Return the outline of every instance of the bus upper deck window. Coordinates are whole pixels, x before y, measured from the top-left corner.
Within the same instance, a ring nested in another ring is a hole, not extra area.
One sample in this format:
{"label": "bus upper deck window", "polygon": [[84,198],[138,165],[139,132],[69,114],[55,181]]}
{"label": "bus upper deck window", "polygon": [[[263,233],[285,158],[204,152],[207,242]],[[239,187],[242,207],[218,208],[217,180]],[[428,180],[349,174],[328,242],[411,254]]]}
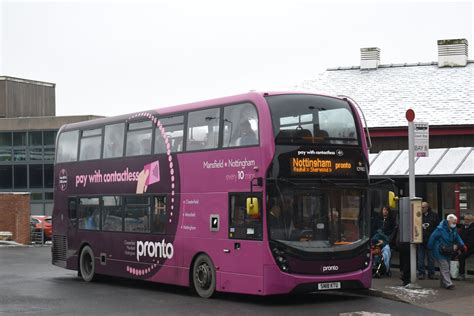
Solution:
{"label": "bus upper deck window", "polygon": [[77,161],[78,146],[79,136],[79,132],[77,129],[76,131],[72,131],[61,133],[59,137],[57,155],[57,163],[66,162],[70,162]]}
{"label": "bus upper deck window", "polygon": [[167,149],[166,142],[170,145],[171,152],[181,152],[183,149],[184,122],[184,116],[174,116],[176,117],[162,118],[161,117],[160,122],[163,127],[164,135],[162,133],[160,129],[155,129],[155,145],[154,154],[162,154],[166,153]]}
{"label": "bus upper deck window", "polygon": [[80,145],[80,151],[79,160],[83,161],[88,160],[98,159],[100,158],[102,142],[102,128],[98,128],[96,129],[86,130],[82,131],[82,135]]}
{"label": "bus upper deck window", "polygon": [[232,105],[224,108],[224,136],[223,147],[245,146],[256,145],[259,143],[258,122],[258,116],[255,107],[249,103],[243,103],[245,104]]}
{"label": "bus upper deck window", "polygon": [[110,125],[105,126],[104,140],[103,149],[103,158],[110,158],[123,157],[123,152],[124,134],[125,124],[123,123],[116,124]]}
{"label": "bus upper deck window", "polygon": [[220,114],[220,108],[214,108],[200,111],[190,112],[188,116],[188,137],[186,145],[186,149],[191,151],[198,150],[218,148]]}
{"label": "bus upper deck window", "polygon": [[127,135],[126,150],[126,156],[130,156],[147,155],[151,154],[152,140],[152,121],[144,121],[142,122],[130,123],[128,127]]}

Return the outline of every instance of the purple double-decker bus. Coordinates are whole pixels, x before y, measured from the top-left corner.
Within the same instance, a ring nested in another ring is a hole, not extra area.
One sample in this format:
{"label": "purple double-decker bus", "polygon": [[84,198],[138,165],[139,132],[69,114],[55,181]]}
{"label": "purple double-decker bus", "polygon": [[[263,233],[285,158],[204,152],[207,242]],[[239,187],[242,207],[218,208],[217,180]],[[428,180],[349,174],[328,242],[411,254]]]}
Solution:
{"label": "purple double-decker bus", "polygon": [[215,291],[267,295],[293,292],[371,287],[371,277],[367,192],[369,183],[366,137],[356,109],[351,99],[306,93],[251,93],[172,107],[66,125],[58,133],[55,169],[52,263],[64,268],[74,270],[86,281],[92,281],[96,275],[109,275],[192,287],[200,297],[210,297]]}

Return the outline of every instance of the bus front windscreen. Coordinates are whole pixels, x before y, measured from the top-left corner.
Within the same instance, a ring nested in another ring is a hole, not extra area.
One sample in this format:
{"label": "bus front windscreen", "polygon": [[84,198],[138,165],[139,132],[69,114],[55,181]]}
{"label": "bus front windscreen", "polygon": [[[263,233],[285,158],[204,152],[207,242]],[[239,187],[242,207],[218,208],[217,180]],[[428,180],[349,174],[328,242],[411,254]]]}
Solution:
{"label": "bus front windscreen", "polygon": [[288,145],[295,144],[314,144],[318,143],[348,145],[358,145],[358,137],[353,113],[348,103],[342,100],[335,98],[315,95],[297,94],[289,94],[287,95],[279,95],[266,97],[268,103],[270,108],[276,144]]}
{"label": "bus front windscreen", "polygon": [[270,239],[283,243],[291,247],[310,252],[326,251],[332,248],[344,248],[356,246],[368,239],[369,214],[365,214],[366,189],[345,189],[336,187],[328,188],[300,188],[294,185],[279,186],[273,185],[268,192],[267,209],[267,220]]}

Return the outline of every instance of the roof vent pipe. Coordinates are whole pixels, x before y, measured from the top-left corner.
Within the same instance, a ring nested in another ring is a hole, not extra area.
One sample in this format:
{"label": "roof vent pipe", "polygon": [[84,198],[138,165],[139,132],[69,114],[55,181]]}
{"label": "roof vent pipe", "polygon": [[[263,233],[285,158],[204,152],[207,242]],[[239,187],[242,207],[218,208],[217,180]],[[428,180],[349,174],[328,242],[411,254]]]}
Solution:
{"label": "roof vent pipe", "polygon": [[360,69],[377,69],[380,63],[380,49],[376,47],[371,47],[367,48],[362,48],[360,49],[361,53],[361,64]]}
{"label": "roof vent pipe", "polygon": [[468,57],[468,41],[465,39],[449,39],[445,40],[437,40],[438,48],[438,67],[462,67],[467,65]]}

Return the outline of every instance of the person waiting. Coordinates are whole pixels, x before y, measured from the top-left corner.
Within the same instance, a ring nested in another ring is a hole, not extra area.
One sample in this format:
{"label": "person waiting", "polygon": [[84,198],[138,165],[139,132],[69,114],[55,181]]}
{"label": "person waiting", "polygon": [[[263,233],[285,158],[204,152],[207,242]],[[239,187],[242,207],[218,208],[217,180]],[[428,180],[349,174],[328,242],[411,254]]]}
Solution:
{"label": "person waiting", "polygon": [[417,244],[417,263],[418,279],[422,281],[425,277],[425,257],[428,264],[428,279],[436,279],[435,275],[434,260],[431,251],[427,248],[428,241],[431,235],[436,228],[439,222],[437,215],[431,211],[431,208],[427,202],[422,202],[422,213],[423,241],[421,244]]}
{"label": "person waiting", "polygon": [[459,258],[460,266],[460,271],[459,280],[465,280],[466,276],[466,259],[471,256],[474,252],[474,219],[469,219],[468,221],[465,217],[464,224],[461,228],[460,234],[461,238],[464,242],[467,249],[463,252]]}
{"label": "person waiting", "polygon": [[440,286],[446,289],[452,289],[455,287],[451,279],[450,272],[450,260],[458,251],[462,249],[466,252],[467,248],[457,232],[456,226],[457,218],[454,214],[449,214],[446,219],[442,221],[431,235],[428,244],[428,249],[432,250],[433,256],[439,267],[440,273]]}

